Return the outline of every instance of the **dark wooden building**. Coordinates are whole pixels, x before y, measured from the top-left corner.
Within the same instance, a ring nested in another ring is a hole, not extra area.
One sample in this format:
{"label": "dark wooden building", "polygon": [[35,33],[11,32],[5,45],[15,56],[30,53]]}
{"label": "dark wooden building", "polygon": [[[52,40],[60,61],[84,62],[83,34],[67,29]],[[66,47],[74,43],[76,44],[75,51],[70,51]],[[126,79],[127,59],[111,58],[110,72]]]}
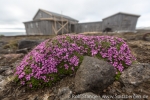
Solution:
{"label": "dark wooden building", "polygon": [[52,12],[41,9],[40,8],[34,17],[32,21],[24,22],[25,27],[26,31],[26,34],[29,35],[43,35],[58,34],[62,34],[67,33],[74,32],[74,26],[77,22],[78,24],[78,20],[72,18],[61,14],[59,14]]}

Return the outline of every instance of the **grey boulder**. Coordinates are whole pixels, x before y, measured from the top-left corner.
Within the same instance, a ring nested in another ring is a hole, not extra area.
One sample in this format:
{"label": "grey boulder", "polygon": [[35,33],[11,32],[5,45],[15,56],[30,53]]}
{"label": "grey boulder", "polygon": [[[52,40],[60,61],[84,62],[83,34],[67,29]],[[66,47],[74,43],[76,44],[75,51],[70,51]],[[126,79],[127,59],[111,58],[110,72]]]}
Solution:
{"label": "grey boulder", "polygon": [[78,93],[89,92],[93,91],[97,92],[97,91],[99,92],[106,88],[107,87],[111,84],[112,84],[115,79],[115,74],[116,72],[113,66],[107,62],[93,57],[85,56],[79,68],[76,73],[75,80],[75,92]]}
{"label": "grey boulder", "polygon": [[22,49],[26,48],[31,49],[36,46],[42,42],[44,41],[42,40],[20,40],[18,44],[18,49]]}
{"label": "grey boulder", "polygon": [[124,71],[123,72],[120,78],[121,82],[124,84],[126,91],[128,94],[133,93],[137,93],[141,95],[148,95],[150,98],[150,64],[146,63],[137,63],[139,64],[134,64]]}

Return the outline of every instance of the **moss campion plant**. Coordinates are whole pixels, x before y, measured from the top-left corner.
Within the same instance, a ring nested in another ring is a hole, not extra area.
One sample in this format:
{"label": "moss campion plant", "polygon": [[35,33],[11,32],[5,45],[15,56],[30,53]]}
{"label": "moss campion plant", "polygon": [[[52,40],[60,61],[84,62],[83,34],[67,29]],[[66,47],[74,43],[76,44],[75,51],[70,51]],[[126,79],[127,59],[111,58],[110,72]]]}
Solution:
{"label": "moss campion plant", "polygon": [[54,83],[59,80],[62,75],[66,75],[74,73],[79,67],[82,61],[84,56],[91,56],[99,58],[97,59],[102,59],[108,61],[117,70],[119,74],[123,71],[125,67],[129,66],[135,59],[131,53],[128,46],[124,40],[120,38],[116,37],[108,36],[94,36],[74,35],[65,35],[61,36],[57,36],[51,40],[47,40],[43,42],[36,47],[29,53],[24,57],[20,64],[16,69],[15,75],[17,75],[17,79],[19,80],[22,85],[27,85],[30,87],[36,88],[41,87],[50,86]]}

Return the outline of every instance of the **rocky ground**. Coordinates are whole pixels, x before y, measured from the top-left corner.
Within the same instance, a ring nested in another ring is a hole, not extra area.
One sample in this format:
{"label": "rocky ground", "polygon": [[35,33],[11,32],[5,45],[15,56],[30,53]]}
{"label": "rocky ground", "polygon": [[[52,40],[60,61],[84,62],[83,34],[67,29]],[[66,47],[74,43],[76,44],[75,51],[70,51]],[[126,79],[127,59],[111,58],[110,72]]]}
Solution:
{"label": "rocky ground", "polygon": [[[38,90],[30,90],[23,87],[17,85],[12,81],[14,77],[13,76],[15,67],[17,66],[26,53],[27,53],[36,45],[48,38],[51,38],[55,36],[19,36],[17,37],[0,37],[0,100],[67,100],[66,97],[70,96],[74,96],[78,94],[76,90],[77,86],[75,85],[78,84],[76,80],[75,82],[77,76],[74,75],[65,77],[59,82],[53,85],[53,87],[46,88]],[[95,99],[96,100],[102,100],[102,96],[103,97],[104,100],[109,100],[114,99],[122,100],[118,96],[134,96],[135,100],[139,97],[140,98],[139,100],[143,99],[144,100],[149,100],[150,98],[150,71],[150,32],[149,34],[143,33],[118,33],[94,34],[86,33],[86,35],[106,35],[117,36],[122,38],[127,42],[130,47],[132,52],[135,56],[137,59],[138,64],[132,66],[123,73],[120,80],[111,82],[102,91],[96,92],[92,90],[87,92],[82,93],[82,95],[92,95],[93,97],[100,96],[99,98]],[[74,100],[86,100],[88,99],[71,99]],[[131,100],[134,98],[127,98],[125,100]],[[109,96],[109,98],[105,99],[104,98],[104,96]],[[93,100],[94,99],[90,99],[88,100]],[[103,83],[107,82],[107,80]]]}

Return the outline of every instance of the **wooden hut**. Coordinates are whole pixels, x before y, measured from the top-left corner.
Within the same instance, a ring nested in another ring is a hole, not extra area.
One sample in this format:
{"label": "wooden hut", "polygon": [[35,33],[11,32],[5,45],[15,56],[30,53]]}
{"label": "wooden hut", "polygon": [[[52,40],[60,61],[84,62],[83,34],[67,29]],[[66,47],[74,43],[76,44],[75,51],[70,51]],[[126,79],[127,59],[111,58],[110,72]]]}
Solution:
{"label": "wooden hut", "polygon": [[26,34],[29,35],[43,35],[58,34],[62,34],[67,33],[74,32],[74,26],[77,22],[78,24],[78,20],[72,18],[61,14],[59,14],[52,12],[41,9],[40,8],[34,17],[32,21],[24,22],[25,27],[26,31]]}
{"label": "wooden hut", "polygon": [[71,17],[60,14],[59,14],[41,9],[40,8],[34,17],[32,21],[24,22],[26,30],[26,34],[29,35],[45,35],[56,34],[73,33],[93,32],[101,32],[107,29],[111,30],[114,32],[131,32],[135,31],[136,26],[138,18],[141,16],[139,15],[126,13],[120,12],[113,15],[109,16],[105,18],[101,21],[94,22],[78,23],[78,20],[71,18]]}
{"label": "wooden hut", "polygon": [[116,32],[114,31],[119,32],[117,31],[122,32],[131,32],[135,31],[138,18],[140,17],[140,15],[132,14],[122,12],[118,12],[120,13],[117,13],[113,15],[107,17],[103,19],[102,24],[102,30],[105,30],[107,28],[111,28],[112,30],[112,31]]}

